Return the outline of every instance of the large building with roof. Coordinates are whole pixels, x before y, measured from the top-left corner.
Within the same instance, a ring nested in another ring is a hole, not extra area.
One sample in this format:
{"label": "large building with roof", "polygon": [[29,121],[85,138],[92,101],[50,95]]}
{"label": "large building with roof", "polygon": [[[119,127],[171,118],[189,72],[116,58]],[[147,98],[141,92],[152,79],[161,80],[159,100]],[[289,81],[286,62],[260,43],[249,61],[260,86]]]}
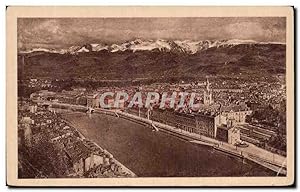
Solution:
{"label": "large building with roof", "polygon": [[[239,140],[239,135],[240,133],[234,125],[245,124],[246,122],[246,116],[251,114],[252,112],[248,106],[244,102],[234,103],[227,105],[223,105],[217,102],[213,101],[213,91],[210,87],[209,81],[207,79],[206,85],[206,89],[203,95],[203,102],[199,106],[199,110],[196,111],[190,110],[175,111],[171,109],[154,109],[151,118],[156,121],[170,125],[189,132],[207,136],[213,138],[217,138],[218,132],[225,130],[226,134],[230,136],[230,140],[226,135],[226,142],[233,142]],[[235,124],[227,129],[229,120]],[[232,139],[232,135],[237,139]]]}

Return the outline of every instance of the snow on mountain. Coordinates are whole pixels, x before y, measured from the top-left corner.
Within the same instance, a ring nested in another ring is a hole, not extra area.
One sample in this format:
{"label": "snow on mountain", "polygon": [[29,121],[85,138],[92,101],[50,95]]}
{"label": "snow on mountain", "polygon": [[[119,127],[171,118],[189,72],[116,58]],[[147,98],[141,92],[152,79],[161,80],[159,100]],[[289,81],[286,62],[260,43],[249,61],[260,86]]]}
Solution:
{"label": "snow on mountain", "polygon": [[34,49],[26,50],[20,50],[19,53],[23,54],[27,54],[35,52],[41,52],[54,53],[65,54],[66,52],[67,51],[63,49],[59,50],[52,49],[40,48],[32,48]]}
{"label": "snow on mountain", "polygon": [[185,50],[185,52],[193,54],[199,51],[199,42],[195,42],[187,40],[183,41],[174,41],[178,46],[182,47],[183,50]]}
{"label": "snow on mountain", "polygon": [[20,51],[20,53],[25,53],[40,52],[52,52],[48,49],[42,48],[35,48],[33,49],[24,51]]}
{"label": "snow on mountain", "polygon": [[129,50],[134,52],[139,51],[148,51],[157,50],[167,52],[172,52],[192,54],[212,48],[226,47],[230,48],[242,44],[248,44],[246,45],[255,44],[283,44],[285,43],[267,42],[258,42],[251,40],[241,40],[237,39],[227,40],[218,40],[214,41],[208,40],[201,41],[181,40],[174,40],[176,41],[159,39],[157,40],[145,40],[137,39],[135,40],[126,42],[119,44],[113,44],[109,45],[98,43],[86,44],[82,46],[78,46],[76,45],[72,46],[67,49],[57,50],[52,50],[41,48],[34,49],[27,51],[20,51],[20,53],[28,53],[37,51],[50,52],[64,54],[64,53],[75,54],[85,52],[96,52],[104,50],[114,53],[115,52],[124,51]]}
{"label": "snow on mountain", "polygon": [[158,39],[160,40],[156,40],[155,43],[156,44],[158,49],[161,50],[165,49],[170,50],[171,50],[171,47],[169,43],[165,40]]}
{"label": "snow on mountain", "polygon": [[138,44],[134,44],[130,46],[130,49],[134,51],[134,52],[140,50],[152,50],[158,47],[157,46],[155,43],[148,41],[144,41],[146,42],[142,42]]}
{"label": "snow on mountain", "polygon": [[126,47],[122,44],[123,45],[112,44],[110,47],[110,52],[125,51],[126,49]]}
{"label": "snow on mountain", "polygon": [[129,47],[129,49],[134,51],[145,50],[152,50],[157,49],[161,51],[164,50],[170,50],[171,48],[171,47],[167,41],[160,39],[155,41],[151,40],[144,41],[138,40],[133,41]]}
{"label": "snow on mountain", "polygon": [[246,40],[232,39],[233,40],[228,40],[223,43],[223,44],[226,43],[227,45],[231,45],[246,44],[254,44],[258,43],[258,42],[251,40]]}
{"label": "snow on mountain", "polygon": [[223,47],[231,47],[242,44],[248,44],[246,45],[253,44],[261,44],[261,43],[251,40],[242,40],[236,39],[232,39],[230,40],[224,40],[218,41],[214,41],[207,43],[209,44],[209,48],[214,47],[218,47],[216,48]]}
{"label": "snow on mountain", "polygon": [[80,49],[76,51],[77,53],[84,52],[90,52],[88,51],[90,50],[85,47],[81,47]]}
{"label": "snow on mountain", "polygon": [[108,50],[108,46],[107,45],[99,44],[94,43],[96,44],[91,44],[92,48],[92,51],[99,51],[104,50]]}
{"label": "snow on mountain", "polygon": [[71,54],[75,54],[77,51],[78,50],[82,47],[78,46],[72,46],[67,50],[65,51]]}

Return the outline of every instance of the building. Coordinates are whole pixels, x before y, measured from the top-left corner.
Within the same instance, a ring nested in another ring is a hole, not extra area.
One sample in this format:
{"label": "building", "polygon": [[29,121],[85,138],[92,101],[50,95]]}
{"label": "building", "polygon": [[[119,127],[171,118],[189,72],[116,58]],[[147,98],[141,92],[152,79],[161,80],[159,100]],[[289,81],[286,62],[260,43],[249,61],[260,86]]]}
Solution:
{"label": "building", "polygon": [[197,114],[195,114],[195,118],[196,124],[197,133],[203,135],[213,138],[215,138],[216,134],[216,129],[219,122],[219,114],[209,113],[202,113],[204,114],[199,113]]}
{"label": "building", "polygon": [[233,145],[240,142],[241,141],[240,136],[241,136],[240,129],[239,129],[232,123],[235,121],[228,121],[227,125],[225,125],[223,124],[217,127],[217,133],[216,137],[217,139],[228,143]]}
{"label": "building", "polygon": [[49,100],[55,97],[56,93],[51,91],[45,90],[40,90],[40,91],[32,93],[31,95],[30,93],[30,99],[35,100]]}
{"label": "building", "polygon": [[31,125],[34,124],[34,120],[33,120],[29,117],[23,117],[20,122],[20,123],[22,126],[22,131],[20,131],[22,135],[21,136],[21,140],[27,147],[31,147],[32,145],[32,134],[33,136],[32,132]]}
{"label": "building", "polygon": [[100,94],[98,93],[91,93],[93,94],[88,94],[87,97],[87,102],[86,100],[87,104],[87,107],[96,108],[98,108],[100,105]]}
{"label": "building", "polygon": [[200,104],[200,112],[203,111],[208,111],[218,113],[220,114],[219,121],[218,125],[225,124],[229,118],[234,120],[236,124],[245,124],[246,122],[246,116],[251,114],[252,112],[245,102],[242,102],[232,103],[228,105],[223,105],[219,103],[213,101],[213,93],[210,87],[210,83],[207,79],[206,85],[206,89],[204,92],[203,100],[203,104]]}
{"label": "building", "polygon": [[37,111],[37,105],[31,105],[30,104],[29,109],[31,113],[36,113]]}
{"label": "building", "polygon": [[168,125],[173,126],[185,131],[192,133],[194,133],[207,136],[213,138],[216,136],[216,129],[219,122],[219,115],[216,113],[189,113],[177,112],[170,109],[164,109],[166,110],[158,109],[153,109],[151,119]]}
{"label": "building", "polygon": [[213,102],[212,94],[212,90],[210,88],[210,84],[208,80],[207,79],[206,86],[206,90],[204,92],[203,101],[204,105],[211,105]]}
{"label": "building", "polygon": [[197,128],[197,125],[195,120],[195,116],[191,114],[179,113],[175,113],[175,119],[174,119],[176,123],[176,127],[183,130],[193,133],[197,133],[200,134],[200,132]]}
{"label": "building", "polygon": [[242,103],[227,105],[229,106],[221,106],[220,111],[222,116],[226,117],[226,119],[232,119],[234,120],[236,124],[245,124],[246,122],[246,116],[251,114],[252,112],[248,106],[243,102],[240,102]]}
{"label": "building", "polygon": [[86,106],[87,104],[87,98],[84,96],[80,96],[76,98],[76,104],[78,105],[82,105]]}
{"label": "building", "polygon": [[110,158],[107,156],[100,155],[96,150],[91,150],[90,147],[80,140],[71,143],[70,142],[66,144],[65,151],[68,157],[73,168],[73,170],[76,174],[77,175],[82,175],[87,172],[93,168],[97,167],[99,165],[104,164],[109,162]]}
{"label": "building", "polygon": [[[213,138],[216,138],[225,131],[226,133],[223,140],[227,142],[233,143],[240,139],[240,130],[236,128],[232,128],[231,124],[229,128],[227,126],[229,122],[233,122],[237,124],[241,125],[246,123],[246,116],[251,114],[252,112],[248,106],[243,102],[233,103],[229,105],[223,105],[219,103],[213,101],[213,93],[210,87],[210,82],[207,80],[203,98],[203,103],[199,105],[200,107],[198,111],[186,111],[178,112],[171,109],[154,109],[152,113],[151,119],[168,125],[173,126],[185,131],[202,135]],[[133,109],[128,112],[132,113]],[[133,112],[133,113],[137,114],[137,112]]]}

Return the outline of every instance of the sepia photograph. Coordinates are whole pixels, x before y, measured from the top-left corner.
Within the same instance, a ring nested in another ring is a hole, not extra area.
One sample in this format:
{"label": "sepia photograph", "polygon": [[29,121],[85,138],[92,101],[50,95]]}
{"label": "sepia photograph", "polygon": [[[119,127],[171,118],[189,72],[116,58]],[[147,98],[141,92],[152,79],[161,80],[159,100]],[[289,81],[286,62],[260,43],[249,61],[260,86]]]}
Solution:
{"label": "sepia photograph", "polygon": [[9,185],[18,186],[275,186],[293,185],[294,179],[294,100],[293,11],[291,7],[114,7],[8,7],[7,15],[7,34],[10,38],[7,43],[7,117],[7,177]]}

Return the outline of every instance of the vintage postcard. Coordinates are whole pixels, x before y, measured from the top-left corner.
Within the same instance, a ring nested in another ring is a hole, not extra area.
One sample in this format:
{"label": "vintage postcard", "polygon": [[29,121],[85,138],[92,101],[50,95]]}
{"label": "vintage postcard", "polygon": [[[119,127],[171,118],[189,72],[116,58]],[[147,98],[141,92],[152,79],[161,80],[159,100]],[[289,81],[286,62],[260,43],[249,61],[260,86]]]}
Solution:
{"label": "vintage postcard", "polygon": [[294,138],[294,11],[292,7],[20,7],[8,6],[7,14],[7,185],[12,186],[290,186],[294,184],[295,169]]}

